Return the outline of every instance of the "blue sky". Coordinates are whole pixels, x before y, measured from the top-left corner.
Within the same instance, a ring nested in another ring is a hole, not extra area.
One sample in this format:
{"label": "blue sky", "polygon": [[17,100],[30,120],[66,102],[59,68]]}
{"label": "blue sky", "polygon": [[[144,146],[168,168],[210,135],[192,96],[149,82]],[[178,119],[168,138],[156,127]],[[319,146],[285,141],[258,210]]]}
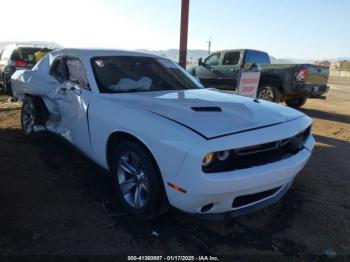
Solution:
{"label": "blue sky", "polygon": [[[190,0],[189,48],[206,49],[208,37],[212,37],[213,49],[222,49],[243,47],[265,50],[278,57],[312,58],[350,56],[350,0],[240,0]],[[122,12],[133,20],[143,24],[147,24],[171,40],[170,46],[159,46],[155,43],[153,49],[178,48],[180,6],[180,0],[149,0],[145,1],[135,0],[109,0],[108,5],[117,12]]]}
{"label": "blue sky", "polygon": [[[207,49],[207,41],[211,36],[213,43],[213,50],[236,48],[250,48],[268,51],[272,55],[279,58],[319,59],[327,58],[350,57],[350,0],[194,0],[190,0],[189,49]],[[59,0],[3,0],[1,10],[16,10],[16,17],[26,17],[30,14],[37,14],[31,17],[25,25],[21,19],[13,19],[13,12],[3,12],[1,16],[3,21],[11,21],[11,26],[3,27],[0,41],[29,41],[34,40],[53,41],[68,47],[96,47],[126,49],[145,49],[156,50],[174,48],[178,48],[179,44],[180,12],[181,0]],[[38,12],[40,6],[44,6],[46,11]],[[54,19],[59,14],[65,19]]]}

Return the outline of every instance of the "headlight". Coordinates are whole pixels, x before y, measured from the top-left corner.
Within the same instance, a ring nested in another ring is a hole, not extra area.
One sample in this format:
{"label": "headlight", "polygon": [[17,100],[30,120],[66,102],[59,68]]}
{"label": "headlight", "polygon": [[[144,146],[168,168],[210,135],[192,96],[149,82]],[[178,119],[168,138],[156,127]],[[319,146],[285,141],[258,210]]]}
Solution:
{"label": "headlight", "polygon": [[205,167],[209,166],[213,161],[214,159],[214,153],[209,153],[206,155],[205,156],[202,162],[202,166]]}
{"label": "headlight", "polygon": [[230,153],[228,150],[224,150],[226,151],[221,151],[216,153],[216,158],[220,161],[224,161],[229,157]]}
{"label": "headlight", "polygon": [[202,164],[203,167],[207,167],[212,164],[215,160],[222,162],[228,159],[230,155],[230,151],[226,150],[225,151],[213,152],[207,154],[204,158]]}

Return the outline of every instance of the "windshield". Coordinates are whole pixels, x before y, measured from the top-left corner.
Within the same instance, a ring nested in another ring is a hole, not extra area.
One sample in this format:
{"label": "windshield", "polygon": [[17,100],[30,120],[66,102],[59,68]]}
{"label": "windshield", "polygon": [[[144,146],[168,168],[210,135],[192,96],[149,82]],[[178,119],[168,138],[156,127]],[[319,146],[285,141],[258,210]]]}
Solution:
{"label": "windshield", "polygon": [[91,59],[92,67],[100,92],[107,93],[147,92],[154,91],[180,90],[191,89],[198,89],[204,87],[192,76],[175,63],[167,59],[135,56],[113,56],[111,57],[95,57]]}

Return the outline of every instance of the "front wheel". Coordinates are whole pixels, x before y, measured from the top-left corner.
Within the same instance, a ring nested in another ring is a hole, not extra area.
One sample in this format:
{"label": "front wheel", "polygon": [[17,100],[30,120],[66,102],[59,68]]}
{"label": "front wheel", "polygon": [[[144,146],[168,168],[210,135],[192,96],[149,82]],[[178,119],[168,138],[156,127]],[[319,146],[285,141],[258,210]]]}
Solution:
{"label": "front wheel", "polygon": [[299,108],[305,104],[307,100],[307,98],[291,98],[286,100],[286,104],[290,107],[295,108]]}
{"label": "front wheel", "polygon": [[112,165],[111,170],[114,180],[119,201],[121,202],[129,214],[139,219],[149,219],[158,215],[161,210],[162,204],[165,196],[161,176],[155,161],[146,148],[141,144],[132,140],[126,140],[121,142],[112,153]]}
{"label": "front wheel", "polygon": [[281,96],[279,91],[278,88],[273,85],[269,84],[265,84],[267,85],[262,85],[262,86],[258,88],[257,97],[257,98],[269,101],[278,103],[280,100],[280,96]]}

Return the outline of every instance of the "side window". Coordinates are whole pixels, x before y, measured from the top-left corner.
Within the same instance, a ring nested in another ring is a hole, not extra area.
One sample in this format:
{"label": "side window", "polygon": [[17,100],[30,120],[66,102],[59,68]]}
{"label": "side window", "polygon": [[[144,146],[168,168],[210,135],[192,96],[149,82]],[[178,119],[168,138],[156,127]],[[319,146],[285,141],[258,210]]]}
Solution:
{"label": "side window", "polygon": [[237,65],[239,63],[240,57],[240,52],[229,52],[225,53],[223,64],[226,65]]}
{"label": "side window", "polygon": [[268,54],[264,52],[251,50],[247,50],[245,53],[245,61],[243,62],[248,63],[265,64],[271,64],[271,62]]}
{"label": "side window", "polygon": [[216,53],[214,54],[213,54],[210,56],[205,60],[205,64],[212,66],[216,66],[219,65],[219,61],[220,59],[221,53]]}
{"label": "side window", "polygon": [[54,76],[54,77],[60,81],[63,81],[64,79],[64,73],[62,61],[62,58],[59,58],[55,60],[51,68],[50,74]]}
{"label": "side window", "polygon": [[82,88],[90,89],[89,86],[87,78],[84,70],[83,65],[80,60],[72,58],[68,58],[66,61],[66,63],[68,74],[68,80],[78,83]]}

